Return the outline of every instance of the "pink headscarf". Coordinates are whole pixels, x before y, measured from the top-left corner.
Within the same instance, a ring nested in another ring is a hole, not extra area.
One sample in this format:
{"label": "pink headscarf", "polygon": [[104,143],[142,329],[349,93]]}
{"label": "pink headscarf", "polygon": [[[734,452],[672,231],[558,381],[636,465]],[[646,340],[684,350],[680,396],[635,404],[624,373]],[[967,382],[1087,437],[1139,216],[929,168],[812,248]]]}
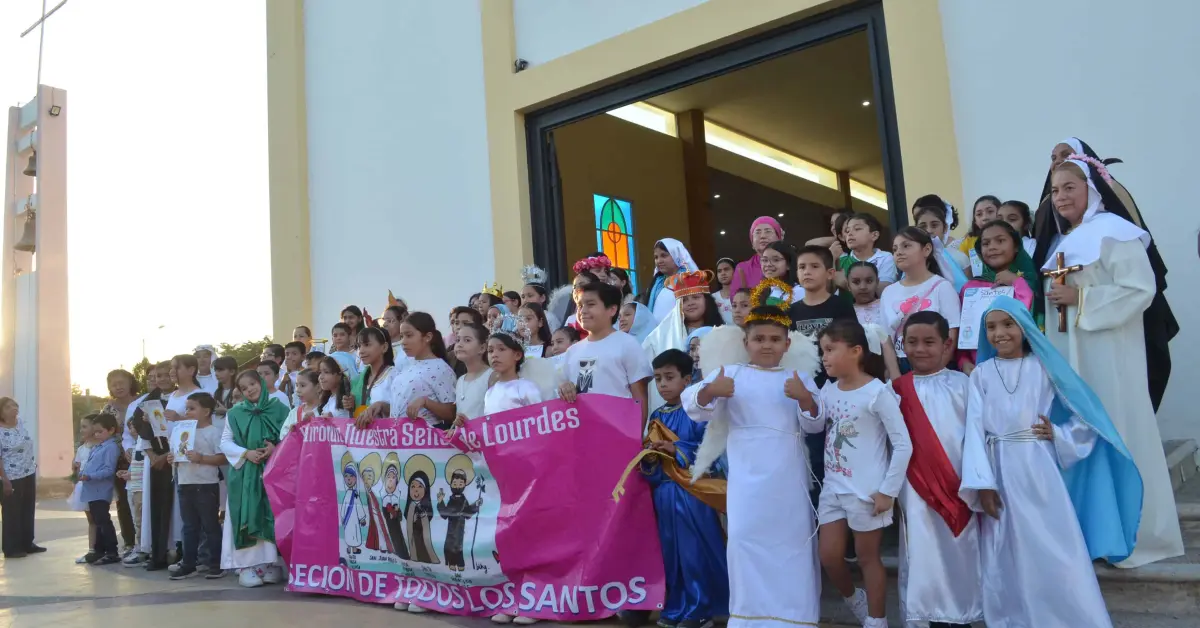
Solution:
{"label": "pink headscarf", "polygon": [[[763,279],[760,257],[756,251],[752,257],[738,264],[735,270],[734,277],[731,283],[731,291],[735,292],[742,287],[753,287],[758,285]],[[783,239],[784,231],[776,219],[768,216],[761,216],[754,220],[750,228],[750,236],[752,247],[754,231],[760,226],[765,225],[772,227],[779,239]]]}

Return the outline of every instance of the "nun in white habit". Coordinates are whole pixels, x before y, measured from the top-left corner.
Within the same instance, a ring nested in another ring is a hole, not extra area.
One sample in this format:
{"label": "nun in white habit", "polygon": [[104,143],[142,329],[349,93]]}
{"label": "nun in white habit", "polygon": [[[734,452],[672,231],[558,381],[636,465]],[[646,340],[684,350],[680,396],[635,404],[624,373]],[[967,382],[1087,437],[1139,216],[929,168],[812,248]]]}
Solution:
{"label": "nun in white habit", "polygon": [[[1135,551],[1117,567],[1130,568],[1185,554],[1174,496],[1147,380],[1147,350],[1143,314],[1155,298],[1157,287],[1156,274],[1147,251],[1152,241],[1149,234],[1130,220],[1130,214],[1113,191],[1106,168],[1098,159],[1073,154],[1052,172],[1052,202],[1059,233],[1041,271],[1055,271],[1058,253],[1063,253],[1066,267],[1082,267],[1066,274],[1065,285],[1056,285],[1048,276],[1045,287],[1047,316],[1046,337],[1096,393],[1132,455],[1144,484],[1143,508]],[[1066,307],[1066,331],[1059,331],[1056,307]]]}

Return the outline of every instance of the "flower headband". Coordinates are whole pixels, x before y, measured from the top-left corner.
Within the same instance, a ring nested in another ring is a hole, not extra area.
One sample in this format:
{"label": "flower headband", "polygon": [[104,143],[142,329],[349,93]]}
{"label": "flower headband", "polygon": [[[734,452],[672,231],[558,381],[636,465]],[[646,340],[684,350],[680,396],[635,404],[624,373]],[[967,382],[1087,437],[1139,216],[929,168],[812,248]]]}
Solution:
{"label": "flower headband", "polygon": [[1083,154],[1071,154],[1066,159],[1070,161],[1077,161],[1086,163],[1107,183],[1111,185],[1113,180],[1104,163],[1097,159]]}
{"label": "flower headband", "polygon": [[596,269],[602,269],[606,270],[612,267],[612,261],[605,255],[598,255],[600,256],[588,257],[580,260],[574,264],[573,271],[577,274]]}

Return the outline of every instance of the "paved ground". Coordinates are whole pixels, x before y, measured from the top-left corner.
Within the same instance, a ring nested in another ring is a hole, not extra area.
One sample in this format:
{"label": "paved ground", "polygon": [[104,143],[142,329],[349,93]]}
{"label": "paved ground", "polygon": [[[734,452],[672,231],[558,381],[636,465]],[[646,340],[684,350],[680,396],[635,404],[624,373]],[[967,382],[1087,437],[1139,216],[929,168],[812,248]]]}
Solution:
{"label": "paved ground", "polygon": [[[58,628],[94,627],[115,628],[212,628],[216,626],[297,626],[304,625],[357,626],[401,624],[407,628],[485,628],[492,625],[488,620],[437,615],[418,616],[395,611],[389,606],[374,606],[342,599],[286,593],[280,585],[251,589],[240,588],[232,576],[216,581],[191,579],[177,582],[168,581],[165,572],[149,572],[117,566],[95,567],[74,564],[74,560],[87,550],[86,523],[82,513],[68,511],[63,501],[39,503],[36,541],[50,550],[46,553],[15,560],[0,559],[0,628],[27,628],[51,626]],[[618,626],[613,621],[595,626]]]}

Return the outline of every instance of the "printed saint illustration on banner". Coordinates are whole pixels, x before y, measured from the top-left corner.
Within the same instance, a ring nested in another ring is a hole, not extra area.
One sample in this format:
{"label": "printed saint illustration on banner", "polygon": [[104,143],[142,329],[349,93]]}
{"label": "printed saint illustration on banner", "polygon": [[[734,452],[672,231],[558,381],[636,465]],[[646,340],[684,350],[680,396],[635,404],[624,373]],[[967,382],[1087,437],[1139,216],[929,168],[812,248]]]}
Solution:
{"label": "printed saint illustration on banner", "polygon": [[[662,610],[664,574],[650,488],[645,481],[628,481],[623,498],[615,502],[611,493],[631,459],[643,450],[638,405],[632,400],[589,393],[573,404],[555,401],[499,413],[468,422],[454,441],[422,420],[378,419],[360,429],[351,420],[314,417],[285,436],[263,476],[275,519],[276,542],[288,568],[288,591],[344,596],[368,603],[411,605],[457,615],[487,617],[501,612],[548,620],[577,621],[601,620],[623,610]],[[589,469],[588,474],[558,472],[569,467]],[[563,508],[564,495],[571,499],[571,508]]]}
{"label": "printed saint illustration on banner", "polygon": [[192,450],[194,444],[194,440],[193,436],[196,430],[197,422],[194,420],[177,421],[170,435],[169,442],[170,451],[174,456],[175,463],[190,463],[187,457],[188,452]]}
{"label": "printed saint illustration on banner", "polygon": [[459,454],[452,457],[447,463],[445,469],[446,477],[452,492],[449,502],[445,502],[445,492],[439,489],[437,503],[439,515],[448,522],[444,551],[447,564],[452,571],[462,572],[465,568],[464,553],[464,540],[467,521],[477,513],[483,502],[483,485],[476,487],[480,495],[472,502],[468,502],[465,493],[466,487],[475,480],[474,464],[466,454]]}
{"label": "printed saint illustration on banner", "polygon": [[362,526],[366,524],[366,511],[359,496],[359,470],[350,453],[346,451],[341,458],[341,467],[345,489],[341,502],[341,512],[340,525],[345,553],[341,560],[342,564],[349,564],[354,565],[356,556],[362,553]]}
{"label": "printed saint illustration on banner", "polygon": [[494,540],[500,497],[497,492],[487,497],[489,480],[486,466],[481,457],[467,455],[449,447],[401,450],[332,446],[337,475],[340,540],[340,564],[356,570],[382,571],[471,586],[484,586],[505,581]]}

